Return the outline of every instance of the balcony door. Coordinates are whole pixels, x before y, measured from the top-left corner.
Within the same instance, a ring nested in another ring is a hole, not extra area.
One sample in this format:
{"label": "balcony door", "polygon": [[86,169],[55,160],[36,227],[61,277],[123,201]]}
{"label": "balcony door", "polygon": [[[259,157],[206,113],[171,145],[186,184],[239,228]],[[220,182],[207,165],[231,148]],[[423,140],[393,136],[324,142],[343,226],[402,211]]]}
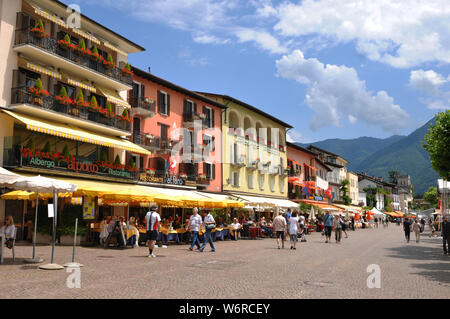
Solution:
{"label": "balcony door", "polygon": [[133,137],[134,135],[136,139],[137,138],[140,136],[141,132],[141,123],[140,118],[136,117],[134,117],[133,120]]}

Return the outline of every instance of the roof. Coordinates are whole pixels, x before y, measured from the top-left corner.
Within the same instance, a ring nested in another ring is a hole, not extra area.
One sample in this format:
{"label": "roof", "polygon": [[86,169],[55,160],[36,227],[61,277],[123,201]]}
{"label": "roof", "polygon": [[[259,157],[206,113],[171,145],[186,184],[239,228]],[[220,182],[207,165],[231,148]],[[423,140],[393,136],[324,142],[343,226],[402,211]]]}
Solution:
{"label": "roof", "polygon": [[332,171],[332,169],[331,169],[326,165],[318,158],[316,156],[315,161],[316,161],[324,167],[329,171]]}
{"label": "roof", "polygon": [[203,92],[195,91],[200,94],[217,96],[235,103],[240,105],[252,111],[270,119],[271,120],[287,128],[294,128],[289,124],[288,124],[269,114],[251,105],[232,97],[226,95],[211,93]]}
{"label": "roof", "polygon": [[[97,22],[88,17],[83,14],[81,14],[81,17],[98,26],[104,29],[123,40],[132,46],[133,46],[140,50],[140,51],[144,51],[147,50],[143,47],[133,42],[108,28]],[[69,6],[65,4],[58,0],[49,0],[65,8],[66,10],[68,7]]]}
{"label": "roof", "polygon": [[314,156],[318,155],[317,154],[309,150],[298,145],[294,143],[288,142],[286,142],[286,145],[289,147],[291,147],[303,152],[310,154]]}
{"label": "roof", "polygon": [[355,173],[358,175],[358,179],[359,181],[365,179],[372,181],[376,183],[381,184],[385,186],[395,187],[398,185],[384,181],[381,181],[375,177],[359,173]]}
{"label": "roof", "polygon": [[314,148],[322,152],[336,156],[341,158],[348,162],[349,162],[349,161],[340,155],[333,153],[327,150],[325,150],[316,146],[312,144],[307,147],[309,149]]}
{"label": "roof", "polygon": [[326,162],[325,163],[326,165],[333,166],[338,168],[342,168],[345,166],[336,163]]}
{"label": "roof", "polygon": [[156,76],[148,72],[142,70],[136,67],[132,66],[132,70],[136,76],[138,76],[159,84],[166,87],[174,90],[181,93],[186,94],[186,95],[222,109],[226,109],[226,106],[218,102],[208,98],[195,92],[182,87],[163,79]]}

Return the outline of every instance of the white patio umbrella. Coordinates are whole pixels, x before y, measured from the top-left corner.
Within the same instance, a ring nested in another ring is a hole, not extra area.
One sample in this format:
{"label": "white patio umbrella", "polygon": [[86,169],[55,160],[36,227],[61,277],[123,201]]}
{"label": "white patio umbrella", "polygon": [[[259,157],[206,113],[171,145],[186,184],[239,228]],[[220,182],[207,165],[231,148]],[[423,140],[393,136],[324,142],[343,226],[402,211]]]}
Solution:
{"label": "white patio umbrella", "polygon": [[311,223],[315,218],[314,209],[312,205],[311,208],[309,216]]}
{"label": "white patio umbrella", "polygon": [[0,168],[0,187],[7,187],[17,180],[22,177],[22,176],[9,171],[1,167]]}
{"label": "white patio umbrella", "polygon": [[42,261],[40,258],[35,258],[36,236],[39,193],[54,193],[54,212],[53,225],[52,244],[51,263],[46,265],[41,266],[38,268],[51,270],[54,269],[63,269],[64,267],[53,263],[55,243],[55,238],[56,234],[55,231],[57,220],[57,209],[58,193],[76,192],[77,187],[76,185],[44,177],[39,175],[34,177],[22,177],[14,182],[8,187],[27,191],[34,192],[37,194],[36,204],[35,221],[33,240],[33,255],[31,259],[27,259],[26,262],[33,263],[38,263]]}

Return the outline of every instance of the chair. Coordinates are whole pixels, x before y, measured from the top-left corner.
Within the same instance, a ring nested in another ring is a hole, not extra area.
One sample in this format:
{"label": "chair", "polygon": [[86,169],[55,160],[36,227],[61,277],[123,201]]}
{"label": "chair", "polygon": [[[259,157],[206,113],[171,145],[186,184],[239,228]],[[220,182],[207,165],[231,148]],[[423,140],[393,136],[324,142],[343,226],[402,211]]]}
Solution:
{"label": "chair", "polygon": [[250,225],[247,224],[243,225],[243,226],[241,234],[241,238],[247,238],[248,240],[249,234],[249,226]]}
{"label": "chair", "polygon": [[13,245],[12,248],[13,264],[15,261],[15,244],[17,231],[17,227],[14,227]]}

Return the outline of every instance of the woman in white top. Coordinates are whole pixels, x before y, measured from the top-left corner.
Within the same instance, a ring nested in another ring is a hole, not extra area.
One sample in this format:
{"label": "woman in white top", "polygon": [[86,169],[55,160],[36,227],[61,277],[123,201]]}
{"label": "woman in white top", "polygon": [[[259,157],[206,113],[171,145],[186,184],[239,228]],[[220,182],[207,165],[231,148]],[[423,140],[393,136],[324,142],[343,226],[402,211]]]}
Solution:
{"label": "woman in white top", "polygon": [[12,243],[14,239],[15,233],[15,227],[13,219],[13,217],[9,215],[9,216],[6,217],[6,220],[5,225],[0,228],[0,232],[6,239],[6,246],[11,249],[12,247]]}
{"label": "woman in white top", "polygon": [[298,242],[298,237],[297,239],[298,232],[300,228],[299,222],[299,218],[297,216],[297,212],[294,211],[289,219],[290,223],[288,232],[289,231],[291,247],[289,248],[292,250],[296,250],[296,242]]}
{"label": "woman in white top", "polygon": [[232,222],[231,226],[233,230],[234,239],[237,240],[238,240],[239,236],[239,230],[242,229],[243,226],[239,223],[237,218],[234,218],[233,223]]}
{"label": "woman in white top", "polygon": [[421,225],[418,221],[416,218],[412,226],[412,230],[413,230],[415,234],[417,244],[420,240],[420,235]]}

